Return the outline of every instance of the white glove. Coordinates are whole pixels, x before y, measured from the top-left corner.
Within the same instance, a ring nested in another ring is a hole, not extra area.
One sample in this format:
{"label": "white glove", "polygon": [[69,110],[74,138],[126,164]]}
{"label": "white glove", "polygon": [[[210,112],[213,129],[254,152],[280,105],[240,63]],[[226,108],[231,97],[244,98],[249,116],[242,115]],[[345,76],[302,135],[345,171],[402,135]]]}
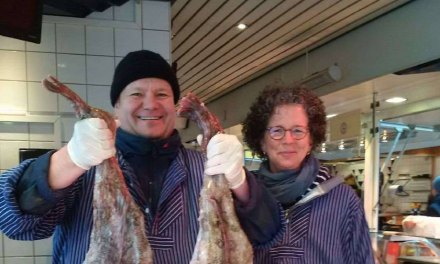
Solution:
{"label": "white glove", "polygon": [[[207,161],[205,170],[205,174],[210,175],[224,174],[229,184],[230,189],[236,189],[242,185],[245,182],[246,178],[245,172],[243,168],[244,163],[243,148],[242,144],[239,141],[236,136],[224,134],[216,134],[209,142],[207,148]],[[199,135],[197,139],[200,145],[203,135]]]}
{"label": "white glove", "polygon": [[97,118],[88,118],[75,123],[74,132],[72,137],[67,146],[68,153],[72,161],[79,167],[85,170],[89,170],[93,166],[99,165],[103,161],[115,155],[116,152],[113,135],[104,120]]}

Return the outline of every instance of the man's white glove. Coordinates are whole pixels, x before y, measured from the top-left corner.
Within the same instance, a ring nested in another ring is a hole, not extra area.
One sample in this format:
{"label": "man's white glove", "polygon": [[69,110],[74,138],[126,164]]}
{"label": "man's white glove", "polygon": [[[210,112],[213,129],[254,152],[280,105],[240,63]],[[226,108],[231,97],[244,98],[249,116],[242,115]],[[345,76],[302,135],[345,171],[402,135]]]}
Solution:
{"label": "man's white glove", "polygon": [[[243,168],[244,163],[243,148],[242,144],[239,141],[236,136],[224,134],[216,134],[209,142],[207,148],[207,161],[205,171],[206,175],[211,175],[224,174],[229,184],[230,189],[236,189],[242,185],[245,182],[246,178],[245,172]],[[200,145],[202,139],[202,135],[198,135],[197,139]]]}
{"label": "man's white glove", "polygon": [[103,161],[115,155],[116,150],[115,147],[113,135],[104,120],[97,118],[88,118],[75,123],[74,132],[72,137],[67,146],[68,153],[73,162],[79,167],[85,170],[89,170],[93,166],[99,165]]}

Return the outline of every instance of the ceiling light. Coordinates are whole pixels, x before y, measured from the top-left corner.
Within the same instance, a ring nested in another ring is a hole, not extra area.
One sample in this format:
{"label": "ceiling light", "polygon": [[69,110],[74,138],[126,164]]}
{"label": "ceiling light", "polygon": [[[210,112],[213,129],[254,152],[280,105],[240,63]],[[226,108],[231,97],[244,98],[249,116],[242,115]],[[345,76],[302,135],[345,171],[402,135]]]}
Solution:
{"label": "ceiling light", "polygon": [[400,103],[406,101],[407,101],[407,99],[402,97],[394,97],[392,98],[386,99],[385,101],[389,103]]}
{"label": "ceiling light", "polygon": [[246,25],[241,23],[241,25],[240,23],[237,27],[242,30],[247,28],[247,26]]}
{"label": "ceiling light", "polygon": [[328,119],[329,119],[333,117],[337,116],[337,114],[330,114],[325,117]]}
{"label": "ceiling light", "polygon": [[345,149],[344,142],[345,141],[341,141],[339,146],[338,147],[339,150],[344,150]]}
{"label": "ceiling light", "polygon": [[382,142],[384,143],[388,142],[387,139],[387,131],[385,130],[383,131]]}
{"label": "ceiling light", "polygon": [[324,143],[322,143],[321,153],[326,153],[326,146],[325,148],[326,144]]}

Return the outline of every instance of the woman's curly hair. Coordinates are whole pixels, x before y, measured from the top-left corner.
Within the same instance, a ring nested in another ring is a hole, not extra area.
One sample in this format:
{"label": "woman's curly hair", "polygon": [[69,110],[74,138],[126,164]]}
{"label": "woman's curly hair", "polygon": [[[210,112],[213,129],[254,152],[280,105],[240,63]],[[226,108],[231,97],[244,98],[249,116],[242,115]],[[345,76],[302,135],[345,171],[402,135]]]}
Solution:
{"label": "woman's curly hair", "polygon": [[308,119],[309,132],[313,143],[312,150],[325,141],[326,135],[326,125],[327,125],[325,109],[323,103],[316,94],[301,86],[291,87],[280,85],[274,85],[272,86],[267,86],[259,95],[252,105],[243,123],[242,132],[244,136],[244,140],[252,151],[260,157],[264,159],[265,155],[261,147],[261,143],[264,137],[270,117],[272,116],[277,107],[288,104],[297,104],[302,105],[306,112]]}

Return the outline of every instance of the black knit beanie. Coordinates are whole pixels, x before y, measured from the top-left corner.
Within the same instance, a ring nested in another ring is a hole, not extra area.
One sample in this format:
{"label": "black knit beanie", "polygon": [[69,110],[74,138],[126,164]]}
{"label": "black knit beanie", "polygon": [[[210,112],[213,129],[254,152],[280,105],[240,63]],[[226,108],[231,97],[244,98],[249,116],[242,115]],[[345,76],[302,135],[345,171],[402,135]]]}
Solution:
{"label": "black knit beanie", "polygon": [[114,106],[120,95],[127,85],[134,81],[145,78],[157,78],[162,79],[168,82],[172,89],[174,97],[174,103],[176,104],[180,97],[180,89],[177,78],[175,73],[167,61],[158,54],[147,50],[136,51],[131,52],[124,57],[116,67],[110,92],[111,104]]}

